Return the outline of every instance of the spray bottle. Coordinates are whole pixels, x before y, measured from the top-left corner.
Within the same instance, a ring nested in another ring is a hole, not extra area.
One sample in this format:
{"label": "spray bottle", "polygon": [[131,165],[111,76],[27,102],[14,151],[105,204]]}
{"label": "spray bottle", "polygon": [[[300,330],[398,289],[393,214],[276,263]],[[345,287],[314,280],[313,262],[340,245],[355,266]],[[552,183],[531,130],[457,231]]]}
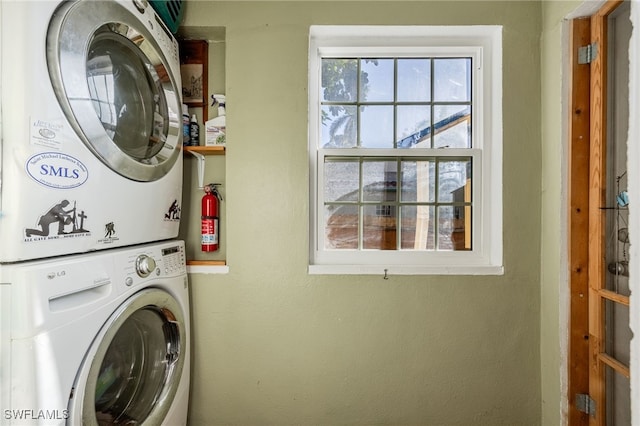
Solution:
{"label": "spray bottle", "polygon": [[226,102],[225,95],[219,94],[213,95],[214,102],[218,102],[218,116],[210,120],[205,123],[205,130],[206,134],[205,141],[206,146],[226,146]]}

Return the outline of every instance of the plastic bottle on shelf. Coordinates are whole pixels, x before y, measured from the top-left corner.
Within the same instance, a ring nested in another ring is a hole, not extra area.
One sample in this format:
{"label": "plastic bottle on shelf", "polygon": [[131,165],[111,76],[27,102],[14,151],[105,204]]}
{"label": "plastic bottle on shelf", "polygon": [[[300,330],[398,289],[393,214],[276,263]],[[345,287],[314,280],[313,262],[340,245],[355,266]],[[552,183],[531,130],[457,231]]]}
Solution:
{"label": "plastic bottle on shelf", "polygon": [[214,98],[218,104],[218,116],[210,120],[205,123],[205,146],[226,146],[226,103],[225,96],[220,94],[215,94]]}
{"label": "plastic bottle on shelf", "polygon": [[186,104],[182,104],[182,111],[183,133],[183,145],[188,146],[190,141],[190,119],[188,111],[188,107]]}
{"label": "plastic bottle on shelf", "polygon": [[197,117],[194,113],[191,118],[190,125],[190,145],[193,146],[198,146],[199,144],[199,125],[197,121]]}

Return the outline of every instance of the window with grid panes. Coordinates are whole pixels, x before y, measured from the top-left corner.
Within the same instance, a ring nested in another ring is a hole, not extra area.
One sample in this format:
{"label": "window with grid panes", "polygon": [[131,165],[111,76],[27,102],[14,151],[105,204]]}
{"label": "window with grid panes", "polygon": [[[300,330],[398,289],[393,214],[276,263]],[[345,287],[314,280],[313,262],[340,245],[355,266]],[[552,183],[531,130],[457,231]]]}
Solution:
{"label": "window with grid panes", "polygon": [[501,26],[423,27],[313,26],[310,33],[309,92],[310,212],[310,273],[458,274],[502,274],[501,115]]}

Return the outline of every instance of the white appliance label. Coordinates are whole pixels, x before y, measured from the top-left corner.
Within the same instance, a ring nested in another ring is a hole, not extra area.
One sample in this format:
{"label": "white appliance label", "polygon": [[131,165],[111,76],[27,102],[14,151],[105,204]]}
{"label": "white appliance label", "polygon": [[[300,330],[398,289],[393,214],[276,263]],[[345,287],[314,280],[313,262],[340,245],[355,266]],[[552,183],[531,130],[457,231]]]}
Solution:
{"label": "white appliance label", "polygon": [[63,124],[50,121],[36,119],[32,121],[30,132],[31,143],[34,144],[56,149],[60,149],[62,145]]}
{"label": "white appliance label", "polygon": [[84,184],[88,178],[88,171],[85,165],[79,160],[69,155],[58,152],[42,152],[31,157],[27,160],[26,167],[26,171],[30,177],[40,184],[51,188],[62,189],[76,188]]}

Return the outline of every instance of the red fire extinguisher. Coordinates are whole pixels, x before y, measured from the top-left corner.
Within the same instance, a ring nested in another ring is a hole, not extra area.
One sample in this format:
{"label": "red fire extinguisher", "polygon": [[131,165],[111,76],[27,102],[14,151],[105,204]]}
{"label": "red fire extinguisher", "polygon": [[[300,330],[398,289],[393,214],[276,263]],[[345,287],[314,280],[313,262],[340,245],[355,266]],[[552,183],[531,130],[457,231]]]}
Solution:
{"label": "red fire extinguisher", "polygon": [[213,183],[204,186],[205,194],[202,199],[201,224],[201,250],[205,252],[215,251],[219,249],[219,203],[222,199],[217,189],[218,183]]}

